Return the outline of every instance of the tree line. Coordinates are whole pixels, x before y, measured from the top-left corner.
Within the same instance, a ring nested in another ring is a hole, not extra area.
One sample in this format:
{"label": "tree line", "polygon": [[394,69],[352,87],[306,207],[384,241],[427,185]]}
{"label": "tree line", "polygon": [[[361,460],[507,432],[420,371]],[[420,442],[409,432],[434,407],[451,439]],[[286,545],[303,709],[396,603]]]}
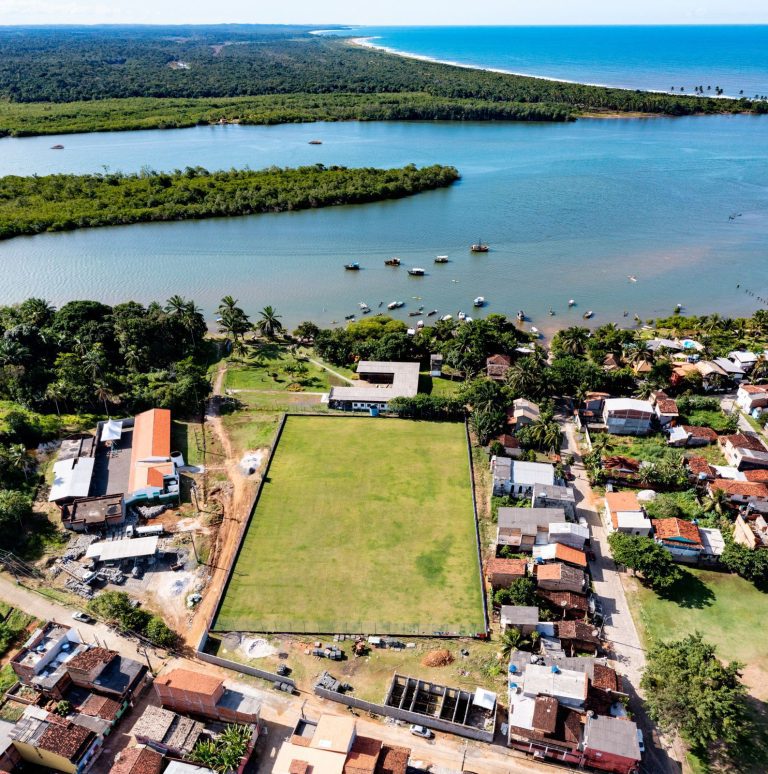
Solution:
{"label": "tree line", "polygon": [[134,174],[115,173],[78,175],[62,174],[23,177],[9,176],[0,178],[0,239],[22,235],[90,227],[157,221],[173,221],[304,209],[394,199],[450,185],[460,178],[456,168],[436,165],[419,169],[412,165],[395,169],[328,167],[317,165],[292,169],[275,167],[259,171],[241,170],[210,172],[200,167],[165,173],[146,171]]}

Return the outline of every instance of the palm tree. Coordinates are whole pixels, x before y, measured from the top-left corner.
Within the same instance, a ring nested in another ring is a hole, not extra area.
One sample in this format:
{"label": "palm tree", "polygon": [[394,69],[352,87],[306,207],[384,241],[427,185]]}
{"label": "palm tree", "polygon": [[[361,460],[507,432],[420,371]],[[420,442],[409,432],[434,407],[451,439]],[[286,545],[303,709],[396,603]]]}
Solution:
{"label": "palm tree", "polygon": [[561,331],[558,337],[560,346],[563,351],[570,355],[579,356],[585,354],[588,339],[590,334],[589,329],[579,326],[572,326]]}
{"label": "palm tree", "polygon": [[260,320],[255,324],[260,332],[268,338],[273,338],[284,330],[284,326],[280,321],[281,317],[272,306],[266,306],[260,313]]}
{"label": "palm tree", "polygon": [[611,444],[611,440],[609,435],[605,433],[598,433],[591,437],[591,441],[592,453],[602,456],[602,454],[610,448]]}
{"label": "palm tree", "polygon": [[94,394],[99,401],[103,402],[105,410],[105,414],[109,417],[110,411],[109,413],[108,402],[113,404],[118,402],[117,396],[107,385],[101,382],[96,385]]}
{"label": "palm tree", "polygon": [[755,384],[764,381],[768,379],[768,358],[766,358],[765,354],[761,354],[757,359],[750,375],[750,383]]}
{"label": "palm tree", "polygon": [[173,295],[168,300],[166,304],[165,311],[172,316],[182,316],[187,308],[187,301],[181,296],[177,295]]}
{"label": "palm tree", "polygon": [[218,311],[220,314],[227,310],[232,310],[237,308],[238,300],[233,298],[230,294],[222,298],[220,303],[218,307]]}
{"label": "palm tree", "polygon": [[505,659],[509,657],[513,651],[517,650],[524,639],[521,630],[515,627],[509,627],[503,634],[501,640],[501,651],[502,655]]}
{"label": "palm tree", "polygon": [[59,400],[63,400],[65,394],[64,385],[60,380],[49,384],[46,389],[45,396],[48,400],[53,400],[57,414],[60,418],[60,413]]}
{"label": "palm tree", "polygon": [[5,452],[5,458],[10,467],[19,470],[23,473],[25,480],[28,480],[28,473],[31,466],[31,461],[24,444],[13,444],[8,447]]}
{"label": "palm tree", "polygon": [[635,392],[635,396],[641,400],[645,400],[649,399],[651,395],[654,391],[654,385],[652,385],[650,381],[646,380],[642,380],[637,386]]}
{"label": "palm tree", "polygon": [[724,490],[720,489],[709,489],[705,503],[706,509],[715,511],[719,515],[723,515],[726,509],[728,501],[728,497]]}
{"label": "palm tree", "polygon": [[654,353],[649,348],[647,342],[643,340],[638,340],[628,347],[627,346],[626,352],[627,362],[631,365],[636,365],[642,363],[653,363]]}
{"label": "palm tree", "polygon": [[105,360],[101,345],[97,344],[91,349],[86,352],[82,355],[82,363],[83,367],[89,374],[92,380],[95,381],[101,376],[102,370],[105,364]]}

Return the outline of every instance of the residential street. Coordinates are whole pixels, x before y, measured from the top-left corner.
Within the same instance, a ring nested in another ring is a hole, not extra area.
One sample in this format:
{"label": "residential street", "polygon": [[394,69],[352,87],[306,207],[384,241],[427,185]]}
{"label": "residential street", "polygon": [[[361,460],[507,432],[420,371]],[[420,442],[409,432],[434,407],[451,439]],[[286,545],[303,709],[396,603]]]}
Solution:
{"label": "residential street", "polygon": [[[663,772],[678,773],[682,768],[657,741],[653,726],[645,711],[638,693],[640,680],[645,663],[645,653],[628,605],[622,578],[611,556],[607,539],[608,533],[588,480],[576,436],[576,427],[572,421],[568,420],[562,423],[564,434],[563,455],[572,454],[575,461],[571,468],[575,478],[571,483],[574,489],[577,506],[577,515],[588,520],[591,533],[591,547],[595,555],[595,560],[590,562],[594,591],[601,598],[605,622],[603,635],[611,651],[611,656],[617,663],[618,671],[624,675],[631,701],[630,705],[636,721],[644,733],[646,750],[643,760],[643,770],[654,774]],[[675,757],[682,758],[683,751],[676,744]]]}

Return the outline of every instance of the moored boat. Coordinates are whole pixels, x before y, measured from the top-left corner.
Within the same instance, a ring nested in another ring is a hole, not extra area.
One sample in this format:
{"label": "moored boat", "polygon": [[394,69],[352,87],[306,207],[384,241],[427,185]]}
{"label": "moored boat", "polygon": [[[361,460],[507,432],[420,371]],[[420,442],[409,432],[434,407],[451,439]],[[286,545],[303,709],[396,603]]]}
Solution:
{"label": "moored boat", "polygon": [[489,246],[480,239],[477,243],[472,244],[470,250],[474,253],[485,253],[489,251]]}
{"label": "moored boat", "polygon": [[352,263],[344,264],[344,269],[348,271],[358,271],[360,270],[360,266],[358,262],[354,262]]}
{"label": "moored boat", "polygon": [[412,276],[424,276],[426,272],[424,268],[418,267],[414,267],[408,270],[408,274]]}
{"label": "moored boat", "polygon": [[574,299],[570,299],[568,302],[568,306],[569,308],[575,306],[576,303]]}
{"label": "moored boat", "polygon": [[591,310],[584,312],[583,317],[584,319],[588,319],[592,318],[594,314],[592,310]]}
{"label": "moored boat", "polygon": [[404,302],[402,301],[391,301],[387,306],[387,308],[391,310],[394,309],[400,308],[404,306]]}
{"label": "moored boat", "polygon": [[520,322],[524,322],[525,320],[525,314],[523,310],[519,310],[516,316],[517,320]]}
{"label": "moored boat", "polygon": [[57,150],[61,150],[64,149],[64,145],[60,144],[56,144],[52,146],[51,145],[51,149]]}
{"label": "moored boat", "polygon": [[438,264],[442,264],[450,262],[449,261],[449,259],[447,255],[439,255],[435,257],[434,262]]}
{"label": "moored boat", "polygon": [[322,141],[317,139],[313,139],[308,142],[308,144],[313,145],[322,145]]}
{"label": "moored boat", "polygon": [[442,317],[441,320],[446,322],[452,320],[452,316],[451,314],[447,314]]}
{"label": "moored boat", "polygon": [[384,262],[386,266],[392,266],[396,267],[401,265],[401,262],[399,258],[395,257],[393,257],[393,258],[385,260],[385,262]]}
{"label": "moored boat", "polygon": [[427,315],[429,317],[436,315],[438,311],[439,310],[435,309],[428,312]]}
{"label": "moored boat", "polygon": [[479,296],[474,299],[473,304],[476,307],[481,307],[485,305],[485,299],[483,296]]}
{"label": "moored boat", "polygon": [[459,311],[457,315],[457,318],[462,321],[463,321],[466,319],[466,315],[463,311]]}

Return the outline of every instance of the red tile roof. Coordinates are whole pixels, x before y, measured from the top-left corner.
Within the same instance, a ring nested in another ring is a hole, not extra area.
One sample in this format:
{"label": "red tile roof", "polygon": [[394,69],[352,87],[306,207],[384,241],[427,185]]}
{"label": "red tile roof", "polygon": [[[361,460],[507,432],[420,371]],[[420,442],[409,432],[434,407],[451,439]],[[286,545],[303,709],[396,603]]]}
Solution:
{"label": "red tile roof", "polygon": [[667,414],[678,415],[678,408],[675,400],[668,398],[658,398],[655,405],[658,407],[660,413]]}
{"label": "red tile roof", "polygon": [[384,744],[382,748],[376,768],[376,774],[406,774],[407,766],[411,753],[411,749],[392,745]]}
{"label": "red tile roof", "polygon": [[738,388],[746,393],[753,394],[764,394],[768,389],[767,387],[748,384],[743,384]]}
{"label": "red tile roof", "polygon": [[710,464],[704,457],[698,456],[691,456],[686,459],[686,461],[689,471],[693,474],[697,476],[702,473],[706,474],[707,477],[714,477],[714,473]]}
{"label": "red tile roof", "polygon": [[495,574],[516,575],[522,577],[526,576],[527,564],[526,560],[522,559],[492,558],[486,562],[486,578],[491,579]]}
{"label": "red tile roof", "polygon": [[518,439],[514,436],[509,434],[503,434],[496,439],[496,440],[502,444],[506,448],[520,448],[520,443]]}
{"label": "red tile roof", "polygon": [[497,354],[488,357],[486,361],[487,365],[511,365],[511,357],[507,355]]}
{"label": "red tile roof", "polygon": [[592,685],[596,688],[604,690],[619,691],[621,687],[618,675],[614,669],[604,665],[595,663],[593,669]]}
{"label": "red tile roof", "polygon": [[120,753],[118,757],[114,762],[110,770],[110,774],[161,774],[163,763],[163,756],[156,752],[148,748],[138,747],[133,747],[127,749]]}
{"label": "red tile roof", "polygon": [[652,521],[656,536],[662,540],[673,540],[677,538],[681,538],[694,544],[701,545],[700,533],[697,526],[691,522],[677,518],[667,518],[663,519],[657,519]]}
{"label": "red tile roof", "polygon": [[346,759],[343,770],[344,774],[352,774],[356,772],[374,772],[382,745],[381,740],[371,738],[362,736],[357,736],[354,741],[351,749]]}
{"label": "red tile roof", "polygon": [[299,759],[295,759],[290,761],[289,768],[289,774],[307,774],[312,768],[308,762]]}
{"label": "red tile roof", "polygon": [[542,589],[536,589],[537,596],[549,602],[559,608],[564,608],[567,610],[576,610],[586,612],[588,605],[586,596],[569,591],[557,591]]}
{"label": "red tile roof", "polygon": [[110,662],[118,655],[116,651],[112,651],[99,647],[93,647],[69,659],[66,665],[67,669],[73,669],[88,672],[100,664],[106,665]]}
{"label": "red tile roof", "polygon": [[598,643],[599,639],[595,633],[595,627],[582,621],[562,621],[555,624],[557,637],[561,639],[576,640],[593,643]]}
{"label": "red tile roof", "polygon": [[91,730],[67,721],[66,724],[50,723],[37,742],[37,746],[41,749],[53,752],[73,762],[77,762],[81,756],[87,743],[95,736]]}
{"label": "red tile roof", "polygon": [[610,513],[611,519],[614,529],[618,529],[618,512],[632,512],[641,511],[642,508],[634,492],[626,491],[628,492],[610,492],[606,493],[605,498]]}
{"label": "red tile roof", "polygon": [[723,447],[728,441],[736,448],[745,448],[757,451],[768,451],[765,446],[754,433],[738,433],[736,434],[719,436],[718,443]]}
{"label": "red tile roof", "polygon": [[554,732],[557,724],[558,701],[555,697],[541,695],[536,697],[534,705],[534,709],[531,723],[534,729],[550,734]]}
{"label": "red tile roof", "polygon": [[683,425],[681,428],[694,437],[707,439],[709,442],[713,442],[717,441],[718,437],[717,433],[710,428],[701,426],[695,426]]}
{"label": "red tile roof", "polygon": [[121,707],[121,703],[107,697],[96,694],[90,694],[84,703],[80,705],[79,710],[82,714],[110,721],[114,720]]}
{"label": "red tile roof", "polygon": [[721,490],[727,494],[762,499],[768,499],[768,487],[765,483],[750,481],[736,481],[724,479],[717,479],[709,483],[710,489]]}
{"label": "red tile roof", "polygon": [[557,560],[583,567],[587,567],[587,560],[586,553],[583,551],[566,545],[557,543],[555,546],[555,557]]}
{"label": "red tile roof", "polygon": [[750,470],[744,471],[745,478],[749,482],[759,482],[764,483],[768,482],[768,470],[762,469],[756,470]]}
{"label": "red tile roof", "polygon": [[180,668],[177,668],[155,679],[155,684],[162,685],[175,690],[206,694],[208,696],[213,695],[219,688],[222,684],[222,679],[215,676]]}
{"label": "red tile roof", "polygon": [[616,469],[626,470],[632,472],[637,472],[640,467],[641,461],[621,455],[610,455],[612,456],[605,457],[602,462],[604,468],[609,470]]}

